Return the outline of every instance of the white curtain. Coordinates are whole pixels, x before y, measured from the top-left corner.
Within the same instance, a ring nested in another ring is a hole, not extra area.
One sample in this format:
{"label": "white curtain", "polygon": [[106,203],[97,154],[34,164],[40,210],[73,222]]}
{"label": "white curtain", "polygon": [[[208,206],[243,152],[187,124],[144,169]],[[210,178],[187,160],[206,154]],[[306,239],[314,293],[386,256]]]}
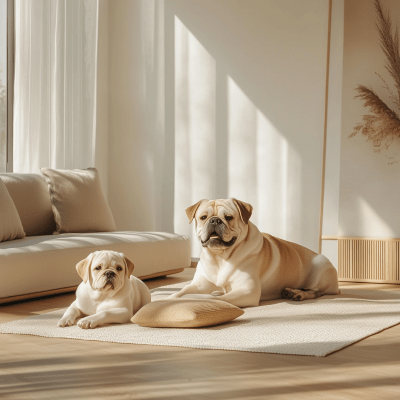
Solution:
{"label": "white curtain", "polygon": [[98,34],[98,0],[15,0],[15,59],[14,128],[14,172],[38,172],[41,167],[68,169],[94,166],[96,123],[97,40]]}

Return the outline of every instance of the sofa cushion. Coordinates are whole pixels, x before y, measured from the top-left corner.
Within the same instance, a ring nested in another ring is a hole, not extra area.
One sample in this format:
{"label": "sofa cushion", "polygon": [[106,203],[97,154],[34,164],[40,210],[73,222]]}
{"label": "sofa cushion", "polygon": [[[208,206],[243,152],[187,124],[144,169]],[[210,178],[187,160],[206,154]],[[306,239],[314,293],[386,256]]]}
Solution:
{"label": "sofa cushion", "polygon": [[110,209],[106,199],[102,191],[98,172],[95,168],[67,170],[58,170],[47,168],[42,168],[41,170],[48,184],[57,233],[107,232],[116,231],[115,223]]}
{"label": "sofa cushion", "polygon": [[65,234],[25,238],[8,242],[0,243],[0,298],[44,291],[74,286],[81,282],[75,267],[78,262],[85,258],[92,252],[99,250],[113,250],[123,253],[135,263],[134,276],[141,277],[169,271],[189,267],[191,263],[191,251],[188,237],[176,234],[152,232],[113,232],[111,233],[99,233]]}
{"label": "sofa cushion", "polygon": [[24,238],[25,234],[18,212],[8,191],[5,185],[1,179],[0,182],[0,242],[4,241],[11,240],[18,238]]}
{"label": "sofa cushion", "polygon": [[2,173],[0,178],[5,184],[18,212],[25,232],[27,236],[35,236],[52,234],[55,230],[55,223],[50,200],[47,183],[41,175],[34,174]]}

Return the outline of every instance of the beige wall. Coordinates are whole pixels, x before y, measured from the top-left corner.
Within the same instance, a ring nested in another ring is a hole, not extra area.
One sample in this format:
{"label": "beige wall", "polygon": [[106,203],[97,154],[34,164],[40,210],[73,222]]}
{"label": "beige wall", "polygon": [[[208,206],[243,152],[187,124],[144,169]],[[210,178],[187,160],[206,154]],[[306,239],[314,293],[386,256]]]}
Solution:
{"label": "beige wall", "polygon": [[[318,243],[325,85],[328,0],[270,0],[170,0],[166,2],[151,0],[120,0],[109,2],[109,103],[108,176],[108,198],[119,229],[146,230],[174,230],[180,233],[191,233],[183,210],[201,198],[234,197],[250,202],[255,208],[253,219],[260,229],[300,243],[316,250]],[[199,248],[193,247],[193,255]]]}
{"label": "beige wall", "polygon": [[[342,107],[343,54],[344,32],[344,4],[345,0],[332,0],[332,7],[331,31],[330,46],[330,60],[329,73],[327,131],[326,152],[326,163],[324,193],[322,234],[329,236],[338,236],[339,216],[340,178],[340,166]],[[338,246],[336,240],[323,240],[321,251],[336,267],[338,260]]]}
{"label": "beige wall", "polygon": [[96,128],[96,141],[95,166],[99,171],[102,186],[104,193],[108,194],[108,148],[109,126],[109,37],[109,29],[108,24],[109,4],[109,0],[99,0],[99,7],[98,36],[98,54],[97,77],[97,105]]}
{"label": "beige wall", "polygon": [[151,0],[119,0],[110,2],[109,26],[110,32],[109,41],[109,106],[110,114],[109,137],[109,154],[108,196],[118,229],[143,230],[173,230],[171,219],[172,209],[164,203],[168,192],[173,190],[173,182],[168,182],[167,156],[173,158],[173,154],[166,154],[164,106],[164,25],[163,2]]}
{"label": "beige wall", "polygon": [[[370,111],[363,107],[363,102],[354,98],[356,86],[360,84],[372,87],[383,100],[399,113],[394,106],[377,73],[381,75],[396,94],[392,79],[385,68],[385,59],[379,44],[379,37],[375,24],[376,20],[373,1],[345,0],[345,6],[343,83],[340,185],[339,236],[400,237],[400,214],[398,210],[400,195],[399,173],[400,169],[400,140],[393,142],[387,151],[383,149],[378,153],[374,153],[371,142],[359,134],[349,140],[348,135],[352,133],[354,126],[362,121],[362,116]],[[393,27],[400,22],[400,3],[395,0],[381,0],[385,10],[390,9]]]}

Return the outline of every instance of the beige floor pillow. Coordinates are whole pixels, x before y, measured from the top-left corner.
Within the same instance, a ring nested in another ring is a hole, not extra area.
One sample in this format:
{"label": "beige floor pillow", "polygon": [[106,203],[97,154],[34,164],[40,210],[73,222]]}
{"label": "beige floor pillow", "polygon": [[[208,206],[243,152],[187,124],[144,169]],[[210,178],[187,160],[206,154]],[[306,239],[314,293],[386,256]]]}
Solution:
{"label": "beige floor pillow", "polygon": [[106,199],[102,191],[98,172],[95,168],[67,170],[59,170],[47,168],[42,168],[41,171],[48,183],[51,202],[56,224],[56,233],[102,232],[116,231],[115,223],[110,209]]}
{"label": "beige floor pillow", "polygon": [[212,326],[228,322],[242,315],[244,311],[237,307],[221,300],[207,300],[185,299],[176,299],[172,300],[161,300],[152,302],[143,307],[135,314],[131,320],[132,322],[144,327],[181,328],[190,328]]}
{"label": "beige floor pillow", "polygon": [[3,181],[0,178],[0,242],[10,240],[17,239],[26,237],[25,235],[19,215],[10,195]]}

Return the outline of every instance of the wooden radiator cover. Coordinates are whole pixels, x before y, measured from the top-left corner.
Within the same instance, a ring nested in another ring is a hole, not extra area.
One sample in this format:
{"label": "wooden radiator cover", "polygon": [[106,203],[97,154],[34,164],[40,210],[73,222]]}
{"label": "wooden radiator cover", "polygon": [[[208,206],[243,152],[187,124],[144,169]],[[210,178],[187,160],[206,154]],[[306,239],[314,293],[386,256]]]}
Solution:
{"label": "wooden radiator cover", "polygon": [[400,239],[358,238],[338,238],[338,270],[339,280],[344,281],[366,282],[387,283],[400,283]]}

